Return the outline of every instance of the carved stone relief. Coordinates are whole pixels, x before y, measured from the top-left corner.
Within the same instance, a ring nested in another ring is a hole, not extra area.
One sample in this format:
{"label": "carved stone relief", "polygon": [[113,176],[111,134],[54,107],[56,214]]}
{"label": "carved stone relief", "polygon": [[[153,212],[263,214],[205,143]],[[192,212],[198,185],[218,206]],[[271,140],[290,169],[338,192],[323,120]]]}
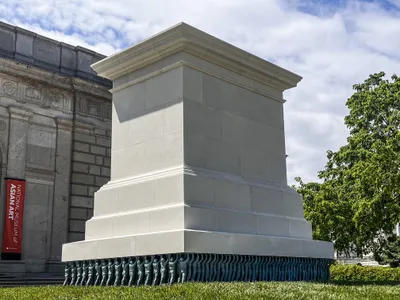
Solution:
{"label": "carved stone relief", "polygon": [[99,100],[94,98],[83,96],[78,96],[79,107],[79,109],[78,113],[98,118],[110,120],[111,118],[111,103],[106,102],[102,100]]}

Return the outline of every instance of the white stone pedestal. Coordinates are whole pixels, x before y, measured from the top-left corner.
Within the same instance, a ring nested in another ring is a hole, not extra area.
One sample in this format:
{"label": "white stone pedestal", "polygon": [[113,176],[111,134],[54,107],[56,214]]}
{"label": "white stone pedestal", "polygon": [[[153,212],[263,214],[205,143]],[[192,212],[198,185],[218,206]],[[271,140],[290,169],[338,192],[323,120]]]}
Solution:
{"label": "white stone pedestal", "polygon": [[62,261],[76,261],[157,255],[172,253],[192,253],[316,258],[333,259],[332,243],[312,240],[310,223],[303,218],[302,197],[287,186],[282,91],[296,86],[301,77],[182,23],[126,50],[109,57],[91,66],[99,75],[113,81],[111,180],[95,194],[93,218],[87,221],[85,240],[63,245]]}

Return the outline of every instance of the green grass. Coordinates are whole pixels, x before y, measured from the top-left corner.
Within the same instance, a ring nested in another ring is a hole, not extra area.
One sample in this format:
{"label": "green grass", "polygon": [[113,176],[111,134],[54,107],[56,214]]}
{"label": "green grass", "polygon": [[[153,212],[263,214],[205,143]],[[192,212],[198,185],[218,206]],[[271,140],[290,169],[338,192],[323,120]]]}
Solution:
{"label": "green grass", "polygon": [[282,283],[274,282],[266,283],[191,283],[182,285],[178,285],[157,287],[141,287],[137,288],[120,287],[116,288],[112,287],[64,287],[60,286],[50,287],[30,287],[8,288],[0,289],[0,299],[15,300],[20,300],[27,299],[31,300],[38,299],[42,300],[53,299],[99,299],[103,300],[110,299],[206,299],[280,299],[289,299],[298,300],[303,299],[320,300],[331,299],[340,300],[347,299],[356,300],[360,299],[365,300],[372,300],[381,299],[383,300],[400,299],[400,286],[390,285],[373,285],[331,283],[327,284],[306,283],[302,282],[297,283],[291,282]]}

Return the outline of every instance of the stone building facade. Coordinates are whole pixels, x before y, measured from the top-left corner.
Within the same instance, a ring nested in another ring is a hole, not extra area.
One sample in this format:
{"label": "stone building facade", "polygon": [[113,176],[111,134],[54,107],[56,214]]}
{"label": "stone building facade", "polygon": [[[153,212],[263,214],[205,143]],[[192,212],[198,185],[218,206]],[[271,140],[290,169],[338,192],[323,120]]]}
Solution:
{"label": "stone building facade", "polygon": [[84,239],[85,223],[93,214],[93,196],[97,189],[109,180],[110,170],[111,95],[108,91],[111,87],[110,82],[97,76],[89,65],[105,57],[90,50],[61,43],[8,24],[0,23],[0,168],[1,173],[0,237],[3,233],[5,208],[5,189],[4,178],[8,177],[26,179],[26,191],[23,224],[22,257],[20,261],[0,261],[0,274],[22,274],[34,272],[58,272],[63,269],[60,262],[62,244]]}

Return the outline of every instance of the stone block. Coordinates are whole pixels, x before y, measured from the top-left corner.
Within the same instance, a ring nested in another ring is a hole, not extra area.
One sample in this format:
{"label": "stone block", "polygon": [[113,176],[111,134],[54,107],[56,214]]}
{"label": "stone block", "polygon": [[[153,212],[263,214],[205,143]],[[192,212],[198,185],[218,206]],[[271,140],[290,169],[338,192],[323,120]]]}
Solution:
{"label": "stone block", "polygon": [[95,175],[101,175],[101,167],[96,165],[90,165],[89,172],[90,174]]}
{"label": "stone block", "polygon": [[111,139],[107,138],[104,138],[96,137],[96,144],[102,146],[107,147],[111,147]]}
{"label": "stone block", "polygon": [[93,154],[100,155],[106,155],[106,148],[97,146],[93,146],[93,144],[90,148],[90,152]]}
{"label": "stone block", "polygon": [[151,78],[145,81],[146,109],[153,109],[165,105],[169,102],[184,98],[183,97],[182,87],[183,77],[182,72],[182,67],[165,72],[159,75]]}
{"label": "stone block", "polygon": [[144,182],[128,185],[122,187],[116,191],[109,191],[109,193],[114,193],[118,195],[117,208],[118,212],[122,213],[126,211],[146,209],[155,205],[155,181],[147,181]]}
{"label": "stone block", "polygon": [[84,240],[85,236],[84,233],[73,232],[69,232],[68,235],[68,241],[71,242],[75,242]]}
{"label": "stone block", "polygon": [[90,145],[88,144],[78,142],[74,142],[73,146],[74,148],[74,150],[82,152],[89,152],[89,149]]}
{"label": "stone block", "polygon": [[76,173],[72,175],[72,183],[83,184],[89,185],[93,185],[95,181],[95,177],[91,175],[81,174],[76,174]]}
{"label": "stone block", "polygon": [[90,135],[78,132],[75,132],[74,135],[74,140],[77,141],[85,143],[95,144],[96,143],[96,139],[95,136]]}
{"label": "stone block", "polygon": [[161,178],[155,181],[155,205],[159,206],[170,205],[176,203],[183,203],[183,189],[184,191],[183,182],[183,175],[176,175],[178,176],[173,176]]}
{"label": "stone block", "polygon": [[212,179],[199,176],[185,175],[184,178],[184,198],[185,204],[191,205],[210,206],[214,206],[214,187]]}
{"label": "stone block", "polygon": [[[72,207],[71,209],[70,207],[70,219],[84,220],[85,222],[87,219],[87,209],[85,208],[76,208]],[[74,230],[70,229],[73,231],[80,231],[78,230]]]}
{"label": "stone block", "polygon": [[168,207],[160,209],[154,209],[149,212],[149,232],[153,232],[172,231],[176,230],[183,229],[184,223],[184,210],[183,206],[177,206],[175,207]]}
{"label": "stone block", "polygon": [[106,177],[110,177],[110,168],[108,167],[101,167],[101,175]]}
{"label": "stone block", "polygon": [[66,44],[62,43],[61,44],[61,67],[66,69],[75,71],[76,69],[76,55],[74,47],[72,47]]}
{"label": "stone block", "polygon": [[85,221],[81,220],[70,220],[69,225],[69,230],[72,232],[84,232],[85,230]]}
{"label": "stone block", "polygon": [[103,157],[101,156],[96,156],[95,161],[96,164],[99,165],[103,165]]}
{"label": "stone block", "polygon": [[36,37],[33,42],[33,55],[34,59],[39,61],[44,62],[57,68],[59,67],[60,63],[61,46],[59,42],[53,41],[43,37],[37,36]]}
{"label": "stone block", "polygon": [[183,67],[183,98],[187,100],[194,101],[202,103],[202,77],[203,77],[201,72],[188,67]]}
{"label": "stone block", "polygon": [[203,102],[208,106],[210,106],[226,112],[230,112],[236,114],[238,113],[238,99],[237,95],[240,88],[236,85],[227,82],[210,75],[202,73],[202,94]]}
{"label": "stone block", "polygon": [[95,185],[100,187],[106,184],[110,179],[109,177],[104,177],[96,176],[95,179]]}
{"label": "stone block", "polygon": [[206,138],[205,141],[206,145],[204,150],[205,160],[205,166],[206,168],[222,172],[237,174],[240,174],[241,167],[240,162],[240,148],[232,144],[218,139]]}
{"label": "stone block", "polygon": [[11,53],[11,54],[15,52],[15,32],[10,30],[11,29],[0,28],[0,40],[2,41],[0,45],[0,49],[4,51],[5,52]]}
{"label": "stone block", "polygon": [[99,187],[88,187],[88,196],[92,197],[99,189]]}
{"label": "stone block", "polygon": [[83,185],[72,184],[71,188],[71,192],[73,195],[84,196],[88,196],[88,187]]}
{"label": "stone block", "polygon": [[93,164],[97,162],[97,159],[95,155],[84,153],[78,152],[74,152],[73,155],[73,160],[78,162],[82,162],[86,163]]}
{"label": "stone block", "polygon": [[85,49],[81,47],[76,47],[77,57],[77,70],[84,73],[91,74],[92,72],[92,70],[90,66],[93,62],[93,54],[95,53],[87,49]]}
{"label": "stone block", "polygon": [[[115,110],[119,121],[122,122],[129,120],[135,116],[139,116],[143,114],[146,110],[146,101],[145,86],[145,82],[141,82],[128,87],[125,89],[117,91],[113,94],[113,106]],[[126,101],[127,98],[130,101]]]}
{"label": "stone block", "polygon": [[218,219],[219,231],[224,232],[241,233],[252,234],[256,234],[257,232],[256,216],[251,213],[239,212],[240,211],[218,210]]}
{"label": "stone block", "polygon": [[95,135],[107,136],[105,135],[107,135],[106,132],[108,132],[104,129],[98,128],[96,127],[94,130]]}
{"label": "stone block", "polygon": [[214,202],[216,207],[231,209],[250,211],[251,209],[250,190],[250,186],[246,184],[231,182],[220,180],[214,180]]}
{"label": "stone block", "polygon": [[215,109],[193,101],[184,101],[184,130],[189,134],[198,134],[209,137],[217,139],[221,139],[221,115],[220,111]]}
{"label": "stone block", "polygon": [[163,123],[162,127],[163,131],[163,134],[167,134],[179,132],[183,130],[183,108],[184,104],[183,102],[179,100],[180,101],[164,109],[163,110]]}
{"label": "stone block", "polygon": [[33,46],[34,34],[28,34],[25,32],[18,30],[17,29],[16,38],[16,53],[22,56],[33,59]]}
{"label": "stone block", "polygon": [[185,229],[205,231],[219,231],[218,211],[216,210],[202,208],[196,207],[184,207],[184,227]]}
{"label": "stone block", "polygon": [[252,210],[255,212],[270,214],[277,215],[285,215],[286,213],[284,208],[282,191],[275,187],[261,187],[251,186],[251,202]]}
{"label": "stone block", "polygon": [[[83,173],[88,173],[89,171],[89,165],[87,164],[75,162],[73,162],[72,169],[74,172]],[[79,158],[77,159],[77,157],[75,154],[74,160],[78,160],[84,161],[83,157],[81,157],[81,153],[75,153],[77,154]]]}
{"label": "stone block", "polygon": [[73,196],[71,196],[71,206],[74,207],[91,208],[93,208],[93,198],[91,197]]}

